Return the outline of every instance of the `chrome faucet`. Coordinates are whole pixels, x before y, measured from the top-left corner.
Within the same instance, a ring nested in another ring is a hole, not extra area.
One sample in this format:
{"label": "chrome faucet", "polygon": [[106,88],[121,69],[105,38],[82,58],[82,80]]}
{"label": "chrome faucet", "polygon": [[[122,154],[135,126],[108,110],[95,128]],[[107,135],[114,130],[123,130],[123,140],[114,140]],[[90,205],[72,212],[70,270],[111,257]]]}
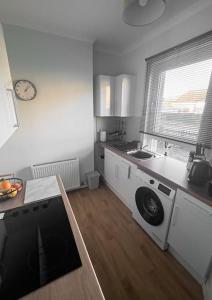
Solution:
{"label": "chrome faucet", "polygon": [[169,149],[173,146],[166,141],[165,142],[165,151],[164,156],[168,156],[168,149]]}
{"label": "chrome faucet", "polygon": [[147,147],[149,146],[147,145],[142,146],[141,142],[138,142],[137,145],[137,149],[141,151],[142,150]]}

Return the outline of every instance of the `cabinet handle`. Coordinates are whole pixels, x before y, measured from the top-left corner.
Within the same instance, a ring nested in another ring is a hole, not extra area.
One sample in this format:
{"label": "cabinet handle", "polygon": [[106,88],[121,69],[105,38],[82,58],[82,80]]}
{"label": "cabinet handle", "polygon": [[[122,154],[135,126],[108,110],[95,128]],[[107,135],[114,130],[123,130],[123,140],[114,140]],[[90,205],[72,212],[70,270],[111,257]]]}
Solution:
{"label": "cabinet handle", "polygon": [[13,126],[14,128],[18,128],[19,126],[19,120],[18,119],[16,106],[14,98],[14,93],[13,89],[7,89],[5,90],[11,94],[11,96],[13,104],[14,111],[16,120],[16,122]]}
{"label": "cabinet handle", "polygon": [[191,203],[206,213],[210,216],[212,216],[212,209],[211,212],[209,207],[209,210],[208,210],[199,204],[198,204],[191,200],[185,197],[184,196],[184,200],[185,200]]}
{"label": "cabinet handle", "polygon": [[127,162],[126,164],[126,161],[122,160],[121,161],[126,167],[127,165],[128,170],[127,171],[127,177],[129,180],[131,173],[131,164],[130,166]]}
{"label": "cabinet handle", "polygon": [[173,217],[172,222],[172,223],[173,228],[176,224],[177,220],[177,218],[179,211],[180,208],[177,206],[175,206]]}
{"label": "cabinet handle", "polygon": [[131,174],[131,166],[128,166],[128,180],[130,178]]}

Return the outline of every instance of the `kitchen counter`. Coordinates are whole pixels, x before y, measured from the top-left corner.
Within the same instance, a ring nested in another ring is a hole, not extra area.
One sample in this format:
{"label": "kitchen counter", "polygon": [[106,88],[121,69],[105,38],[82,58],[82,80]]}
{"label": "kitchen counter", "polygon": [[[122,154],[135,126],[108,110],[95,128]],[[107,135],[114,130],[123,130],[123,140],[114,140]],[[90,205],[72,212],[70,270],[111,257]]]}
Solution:
{"label": "kitchen counter", "polygon": [[57,183],[57,177],[55,176],[50,176],[46,177],[37,179],[29,180],[23,184],[23,189],[19,192],[15,198],[0,201],[0,212],[19,207],[32,202],[53,197],[54,196],[61,195],[60,189]]}
{"label": "kitchen counter", "polygon": [[192,184],[187,181],[188,172],[186,168],[186,163],[178,161],[178,160],[163,156],[161,157],[154,158],[143,160],[138,160],[135,158],[126,154],[127,153],[119,150],[106,143],[99,143],[100,146],[108,149],[127,160],[137,165],[138,168],[161,181],[165,184],[169,185],[171,188],[176,189],[178,188],[186,192],[208,205],[212,207],[212,197],[209,196],[207,192],[207,186],[202,187]]}
{"label": "kitchen counter", "polygon": [[[40,288],[25,296],[21,299],[30,300],[42,300],[49,299],[53,300],[62,299],[64,300],[69,299],[82,299],[84,300],[89,299],[100,300],[104,300],[104,297],[93,267],[83,240],[76,220],[68,198],[64,189],[61,179],[58,177],[56,177],[60,193],[62,197],[75,240],[80,255],[82,266],[52,282],[41,288]],[[24,193],[25,195],[24,188],[17,196],[17,197],[8,201],[4,203],[0,203],[0,211],[14,208],[20,206],[24,206]]]}

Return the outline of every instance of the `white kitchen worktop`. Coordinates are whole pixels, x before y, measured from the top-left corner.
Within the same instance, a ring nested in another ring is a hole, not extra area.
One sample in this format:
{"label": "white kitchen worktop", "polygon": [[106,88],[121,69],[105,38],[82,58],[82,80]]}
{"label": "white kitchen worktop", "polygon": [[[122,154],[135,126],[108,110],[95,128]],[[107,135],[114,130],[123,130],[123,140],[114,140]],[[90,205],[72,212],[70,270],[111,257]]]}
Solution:
{"label": "white kitchen worktop", "polygon": [[24,203],[25,204],[36,201],[52,197],[59,195],[61,195],[60,189],[58,183],[56,176],[51,176],[42,178],[30,180],[29,179],[26,183],[26,190],[25,194]]}

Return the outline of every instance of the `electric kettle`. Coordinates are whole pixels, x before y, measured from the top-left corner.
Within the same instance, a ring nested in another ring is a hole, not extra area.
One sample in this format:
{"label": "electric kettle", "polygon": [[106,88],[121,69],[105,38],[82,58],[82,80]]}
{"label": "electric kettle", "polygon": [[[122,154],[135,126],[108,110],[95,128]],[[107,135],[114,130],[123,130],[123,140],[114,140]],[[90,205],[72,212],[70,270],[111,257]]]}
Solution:
{"label": "electric kettle", "polygon": [[191,168],[189,172],[188,179],[189,182],[198,185],[203,185],[210,179],[211,175],[211,168],[209,162],[204,160],[194,160]]}

